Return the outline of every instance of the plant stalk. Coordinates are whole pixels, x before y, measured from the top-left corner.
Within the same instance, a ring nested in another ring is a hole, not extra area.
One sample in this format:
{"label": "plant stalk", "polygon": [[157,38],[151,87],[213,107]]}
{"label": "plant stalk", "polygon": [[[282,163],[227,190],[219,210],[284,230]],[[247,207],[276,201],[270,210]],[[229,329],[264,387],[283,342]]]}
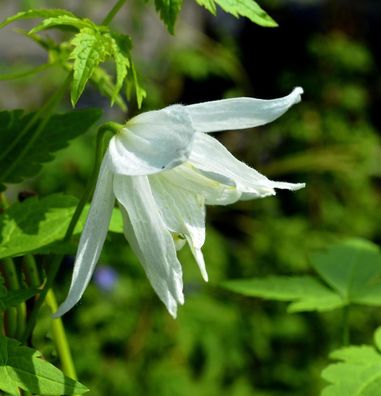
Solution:
{"label": "plant stalk", "polygon": [[110,23],[117,14],[124,4],[125,4],[126,0],[118,0],[112,9],[111,9],[102,22],[102,25],[109,25]]}
{"label": "plant stalk", "polygon": [[342,310],[342,323],[341,321],[342,329],[342,345],[345,346],[349,345],[350,343],[349,320],[348,322],[349,316],[349,311],[350,307],[349,305],[345,305]]}
{"label": "plant stalk", "polygon": [[[7,335],[14,338],[18,339],[22,335],[25,328],[26,310],[25,303],[21,303],[14,307],[10,307],[6,310],[5,314],[5,330]],[[5,283],[8,290],[18,290],[20,286],[18,277],[14,262],[12,258],[3,258],[2,263],[1,270],[4,277]]]}
{"label": "plant stalk", "polygon": [[[67,376],[73,379],[78,380],[77,376],[71,353],[69,345],[64,328],[61,318],[52,318],[51,327],[52,337],[58,354],[61,362],[62,368],[63,373]],[[49,289],[46,296],[46,303],[51,309],[52,313],[56,312],[57,308],[57,304],[53,290]]]}

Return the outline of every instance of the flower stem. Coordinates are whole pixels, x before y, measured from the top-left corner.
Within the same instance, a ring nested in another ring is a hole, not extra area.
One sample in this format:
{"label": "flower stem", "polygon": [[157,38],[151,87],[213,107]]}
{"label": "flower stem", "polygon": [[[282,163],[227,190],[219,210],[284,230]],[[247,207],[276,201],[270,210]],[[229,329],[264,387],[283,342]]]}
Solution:
{"label": "flower stem", "polygon": [[[106,133],[109,132],[117,133],[122,126],[116,123],[108,122],[100,127],[97,134],[95,156],[95,160],[92,174],[83,195],[80,200],[72,217],[67,230],[63,239],[63,243],[69,241],[72,236],[77,223],[86,204],[90,198],[95,187],[100,166],[104,151],[104,142]],[[22,337],[22,340],[25,344],[31,335],[36,323],[38,312],[44,301],[50,288],[51,288],[58,272],[64,255],[56,255],[49,267],[46,282],[34,306]]]}
{"label": "flower stem", "polygon": [[[58,354],[62,365],[62,370],[64,374],[73,379],[77,379],[77,376],[72,357],[67,339],[61,318],[52,319],[51,325],[52,337]],[[46,303],[50,308],[53,314],[57,309],[57,303],[52,289],[50,289],[46,296]]]}
{"label": "flower stem", "polygon": [[345,346],[349,345],[350,341],[349,322],[348,324],[349,314],[349,310],[350,306],[349,305],[345,305],[342,309],[342,319],[341,323],[342,327],[342,345]]}
{"label": "flower stem", "polygon": [[126,0],[118,0],[114,6],[109,12],[102,22],[102,25],[109,25],[110,23],[122,7],[125,4]]}

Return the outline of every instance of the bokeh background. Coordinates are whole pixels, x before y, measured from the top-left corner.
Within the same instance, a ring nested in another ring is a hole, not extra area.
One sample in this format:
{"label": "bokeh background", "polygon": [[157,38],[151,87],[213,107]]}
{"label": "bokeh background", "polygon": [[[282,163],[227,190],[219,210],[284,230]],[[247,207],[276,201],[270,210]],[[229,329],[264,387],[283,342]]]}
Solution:
{"label": "bokeh background", "polygon": [[[226,207],[208,207],[207,240],[204,250],[210,281],[204,284],[188,249],[180,252],[184,270],[186,304],[180,308],[177,321],[173,320],[153,292],[141,267],[121,235],[109,235],[95,276],[82,301],[64,317],[80,379],[91,389],[90,395],[209,396],[316,396],[324,385],[319,373],[328,363],[328,353],[340,345],[340,313],[287,314],[285,304],[246,298],[224,290],[220,283],[229,279],[257,277],[271,274],[286,275],[311,273],[308,257],[310,252],[349,237],[364,237],[381,244],[381,111],[380,39],[381,3],[376,0],[263,0],[259,2],[280,25],[273,29],[259,27],[244,19],[237,19],[220,11],[214,18],[191,0],[186,0],[173,37],[168,33],[155,12],[152,4],[137,0],[130,0],[113,24],[131,36],[134,43],[134,57],[148,96],[142,110],[158,108],[177,102],[185,104],[234,96],[269,98],[284,96],[295,86],[304,87],[303,101],[274,123],[254,130],[218,134],[218,138],[239,158],[273,179],[307,183],[307,188],[296,193],[284,192],[263,200],[242,202]],[[56,191],[81,196],[92,165],[94,134],[90,133],[74,141],[43,169],[38,177],[14,188],[14,192],[27,189],[42,196]],[[63,75],[59,70],[51,69],[37,76],[0,83],[0,108],[36,109],[61,82]],[[19,70],[45,62],[45,54],[35,45],[13,31],[12,26],[0,33],[1,73]],[[97,0],[70,1],[2,0],[0,4],[1,17],[5,17],[28,7],[64,7],[100,22],[114,2]],[[381,322],[380,309],[362,307],[351,311],[350,324],[353,343],[370,343],[373,331]],[[132,103],[127,114],[116,108],[110,109],[108,101],[90,87],[79,103],[80,107],[96,106],[105,108],[104,120],[122,121],[138,112]],[[48,312],[41,319],[33,342],[52,360],[56,360],[47,328]],[[61,270],[57,294],[62,300],[68,287],[73,259],[68,256]],[[30,22],[16,26],[27,28]]]}

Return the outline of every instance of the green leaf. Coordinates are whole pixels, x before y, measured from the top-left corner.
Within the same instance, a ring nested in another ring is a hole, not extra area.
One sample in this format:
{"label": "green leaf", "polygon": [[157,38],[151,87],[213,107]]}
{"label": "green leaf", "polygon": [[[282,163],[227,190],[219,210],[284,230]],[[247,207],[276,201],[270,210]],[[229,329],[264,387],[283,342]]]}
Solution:
{"label": "green leaf", "polygon": [[91,28],[95,26],[90,20],[86,19],[79,18],[73,15],[62,15],[58,16],[44,19],[40,24],[31,29],[29,33],[33,34],[38,32],[52,28],[57,28],[61,27],[68,28],[73,28],[79,30],[85,28]]}
{"label": "green leaf", "polygon": [[163,20],[167,27],[170,33],[174,34],[174,26],[178,15],[182,7],[183,0],[155,0],[155,6],[160,15],[161,19]]}
{"label": "green leaf", "polygon": [[126,79],[132,64],[130,57],[131,43],[129,36],[113,32],[94,29],[84,28],[74,37],[71,43],[74,47],[70,57],[74,61],[73,66],[74,71],[71,94],[71,98],[73,106],[76,104],[84,89],[89,79],[96,81],[99,76],[99,70],[102,70],[98,66],[110,58],[114,60],[116,68],[116,83],[108,86],[113,88],[108,94],[111,98],[112,103],[119,101],[120,104],[119,92],[126,81],[130,81],[135,85],[135,79]]}
{"label": "green leaf", "polygon": [[353,239],[333,246],[321,252],[313,254],[311,258],[312,265],[319,275],[348,303],[355,303],[373,305],[381,305],[381,256],[379,248],[370,242],[359,239]]}
{"label": "green leaf", "polygon": [[[78,202],[77,198],[67,195],[59,194],[56,194],[40,199],[36,197],[30,198],[21,203],[15,204],[0,215],[0,258],[22,255],[35,252],[63,239]],[[113,215],[111,220],[110,231],[121,233],[123,232],[123,223],[119,209],[114,209]],[[89,208],[89,204],[84,211],[74,232],[76,234],[80,233],[84,225]],[[54,252],[54,248],[50,248],[48,252]]]}
{"label": "green leaf", "polygon": [[127,94],[128,98],[132,98],[133,94],[131,87],[135,87],[134,95],[135,95],[138,106],[138,108],[141,108],[142,103],[147,94],[145,90],[141,87],[139,82],[138,80],[137,73],[133,64],[131,62],[131,71],[128,75],[128,78],[130,82],[131,83],[127,85]]}
{"label": "green leaf", "polygon": [[202,6],[208,10],[208,11],[214,15],[216,14],[216,5],[215,0],[196,0],[198,4]]}
{"label": "green leaf", "polygon": [[246,17],[256,24],[266,27],[274,27],[278,26],[276,22],[253,0],[196,0],[198,4],[204,7],[210,12],[214,14],[216,13],[216,4],[220,6],[224,11],[231,14],[237,18],[241,16]]}
{"label": "green leaf", "polygon": [[[19,13],[3,22],[4,26],[18,19],[33,18],[44,18],[42,22],[33,28],[27,35],[42,46],[49,54],[49,65],[54,64],[60,65],[66,70],[73,69],[73,77],[71,87],[71,103],[75,106],[83,92],[90,78],[101,92],[110,97],[112,104],[117,103],[124,111],[126,107],[120,92],[125,83],[129,93],[134,88],[139,108],[146,94],[137,81],[135,68],[133,66],[130,53],[132,46],[130,36],[112,31],[108,26],[97,25],[87,18],[80,18],[69,12],[61,12],[61,10],[46,10],[42,9]],[[52,28],[77,32],[72,39],[59,45],[46,40],[39,40],[35,33]],[[111,59],[115,62],[116,74],[115,84],[113,83],[107,73],[102,71],[99,66],[104,62]],[[182,0],[171,0],[170,3],[182,2]],[[9,79],[15,76],[4,76]],[[163,0],[163,5],[167,2]],[[173,7],[169,8],[173,11]]]}
{"label": "green leaf", "polygon": [[104,36],[93,30],[88,28],[84,28],[75,36],[71,42],[75,47],[70,56],[70,58],[74,61],[73,68],[73,78],[71,92],[71,101],[74,107],[75,106],[87,83],[93,74],[96,67],[102,62],[104,62],[109,54],[108,50],[108,46],[105,40]]}
{"label": "green leaf", "polygon": [[119,93],[122,88],[128,73],[128,69],[132,66],[129,57],[129,52],[131,48],[131,41],[129,36],[120,34],[112,33],[111,35],[110,46],[111,46],[110,50],[115,62],[116,68],[116,84],[111,98],[112,100],[112,104],[115,102]]}
{"label": "green leaf", "polygon": [[17,341],[6,337],[0,336],[0,389],[13,395],[19,396],[18,387],[33,394],[48,395],[64,395],[81,394],[89,391],[85,386],[78,382],[65,376],[62,371],[41,358],[41,354],[37,351],[31,348],[22,345]]}
{"label": "green leaf", "polygon": [[334,309],[344,305],[343,300],[336,294],[316,279],[310,276],[296,276],[292,277],[272,276],[260,279],[236,280],[226,282],[222,285],[228,289],[247,296],[260,297],[266,299],[281,301],[292,301],[288,308],[288,312],[314,311],[312,310],[325,311]]}
{"label": "green leaf", "polygon": [[62,238],[68,226],[70,219],[74,212],[77,202],[76,198],[59,194],[56,194],[40,199],[36,197],[30,198],[21,203],[18,203],[9,208],[5,213],[0,216],[1,237],[0,250],[0,258],[11,256],[17,256],[32,252],[43,246],[47,245]]}
{"label": "green leaf", "polygon": [[332,352],[330,357],[341,362],[331,364],[322,371],[322,378],[331,384],[322,390],[321,396],[379,396],[381,387],[381,355],[373,346],[351,346]]}
{"label": "green leaf", "polygon": [[38,136],[34,136],[33,131],[20,137],[20,132],[23,130],[33,117],[33,113],[24,114],[20,110],[0,112],[0,123],[1,127],[0,142],[2,153],[0,153],[0,192],[4,187],[1,183],[17,183],[28,177],[36,175],[41,168],[41,164],[50,161],[53,157],[53,153],[67,146],[68,141],[86,132],[101,116],[101,111],[97,109],[82,110],[75,111],[53,116]]}
{"label": "green leaf", "polygon": [[335,309],[350,304],[381,305],[381,255],[377,246],[368,241],[357,239],[352,239],[332,246],[324,251],[311,255],[312,266],[330,288],[314,277],[308,276],[297,276],[289,277],[275,276],[259,279],[226,281],[223,286],[231,290],[245,295],[280,301],[292,301],[288,308],[288,312],[312,311],[310,310],[325,311]]}
{"label": "green leaf", "polygon": [[0,25],[0,29],[8,25],[13,22],[20,20],[26,19],[41,18],[50,18],[55,17],[68,16],[75,17],[75,15],[70,12],[66,10],[60,9],[32,9],[24,12],[20,12],[13,16],[6,18]]}

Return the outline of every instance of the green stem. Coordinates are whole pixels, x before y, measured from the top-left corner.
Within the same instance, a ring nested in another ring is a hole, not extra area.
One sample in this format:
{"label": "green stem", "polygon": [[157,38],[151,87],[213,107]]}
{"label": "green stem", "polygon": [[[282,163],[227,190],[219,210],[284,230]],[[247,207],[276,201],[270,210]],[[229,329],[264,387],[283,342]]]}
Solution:
{"label": "green stem", "polygon": [[126,0],[118,0],[114,6],[109,12],[102,22],[102,25],[109,25],[112,20],[122,7],[125,4]]}
{"label": "green stem", "polygon": [[348,321],[349,317],[349,311],[350,307],[349,305],[345,305],[342,310],[342,320],[341,324],[342,326],[342,345],[345,346],[349,345],[350,344],[350,340],[349,323]]}
{"label": "green stem", "polygon": [[35,259],[32,255],[26,255],[24,258],[23,268],[28,285],[35,287],[40,287],[42,282],[41,281]]}
{"label": "green stem", "polygon": [[[31,137],[24,146],[22,150],[17,153],[17,157],[13,159],[11,164],[6,168],[3,171],[0,175],[0,180],[5,181],[8,176],[12,173],[14,169],[22,159],[42,133],[51,116],[54,109],[63,96],[71,79],[70,73],[62,85],[38,112],[36,112],[27,124],[15,138],[8,147],[4,149],[0,156],[0,159],[5,158],[30,131],[36,124],[39,124]],[[41,116],[43,116],[42,120],[39,122]]]}
{"label": "green stem", "polygon": [[[68,242],[72,236],[77,223],[86,204],[90,198],[95,187],[101,162],[103,157],[104,149],[104,139],[107,132],[117,133],[122,126],[116,123],[108,122],[101,126],[98,131],[97,135],[95,155],[95,160],[92,174],[83,195],[76,208],[62,242]],[[30,316],[24,333],[22,339],[25,344],[31,335],[36,323],[38,312],[44,301],[50,288],[51,288],[56,277],[62,260],[64,256],[62,255],[56,255],[49,267],[46,282],[34,306]]]}
{"label": "green stem", "polygon": [[17,312],[15,307],[9,307],[4,313],[4,325],[5,333],[8,337],[15,338],[16,338],[17,330],[17,323],[18,319]]}
{"label": "green stem", "polygon": [[0,334],[1,336],[5,336],[6,335],[5,331],[4,314],[5,313],[0,312]]}
{"label": "green stem", "polygon": [[[58,319],[52,319],[51,326],[52,337],[61,362],[64,374],[73,379],[77,379],[77,377],[70,350],[63,325],[62,321],[59,317]],[[26,255],[24,258],[24,271],[29,285],[36,287],[40,286],[41,282],[35,258],[31,255]],[[57,309],[57,305],[53,290],[51,288],[46,295],[46,302],[53,314]]]}
{"label": "green stem", "polygon": [[30,76],[36,74],[49,68],[56,65],[53,63],[49,63],[41,65],[25,71],[13,73],[4,74],[0,74],[0,81],[17,79]]}
{"label": "green stem", "polygon": [[[52,337],[58,353],[62,366],[62,370],[64,374],[73,379],[77,379],[77,376],[69,346],[69,345],[62,322],[61,318],[52,319],[51,325]],[[47,305],[51,308],[52,313],[56,312],[57,308],[57,303],[52,289],[50,289],[46,296],[46,301]]]}
{"label": "green stem", "polygon": [[[25,326],[26,310],[25,303],[21,303],[16,307],[11,307],[7,309],[6,314],[6,332],[9,337],[19,338],[22,334],[24,330]],[[17,273],[14,262],[11,258],[4,258],[1,269],[3,274],[6,286],[10,290],[18,290],[20,286]]]}
{"label": "green stem", "polygon": [[0,193],[0,207],[1,211],[2,211],[9,208],[10,206],[6,197],[5,196],[4,192]]}

